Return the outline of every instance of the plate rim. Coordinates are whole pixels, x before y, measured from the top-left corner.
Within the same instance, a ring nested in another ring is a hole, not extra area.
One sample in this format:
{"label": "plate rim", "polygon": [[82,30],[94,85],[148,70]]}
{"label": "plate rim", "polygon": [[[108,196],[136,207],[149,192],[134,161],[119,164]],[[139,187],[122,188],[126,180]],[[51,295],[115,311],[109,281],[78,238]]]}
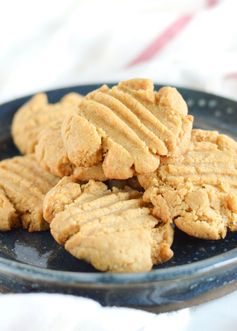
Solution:
{"label": "plate rim", "polygon": [[0,271],[14,276],[31,280],[36,280],[42,282],[55,283],[61,283],[80,284],[80,287],[82,284],[109,285],[124,285],[133,283],[136,284],[143,284],[154,282],[158,282],[181,279],[188,277],[200,277],[212,271],[220,271],[224,266],[228,272],[227,268],[237,264],[237,247],[229,251],[200,261],[194,262],[184,265],[174,266],[167,268],[152,270],[148,272],[134,273],[91,272],[60,271],[58,270],[42,268],[17,261],[13,261],[5,258],[0,257]]}
{"label": "plate rim", "polygon": [[[56,92],[58,92],[66,90],[70,91],[71,90],[83,88],[98,88],[103,85],[113,86],[114,85],[118,83],[116,81],[112,82],[110,81],[108,82],[102,82],[104,83],[97,82],[85,84],[70,85],[62,86],[57,87],[44,90],[42,89],[30,93],[25,95],[19,96],[13,99],[7,100],[0,102],[0,107],[4,107],[14,102],[20,102],[30,98],[34,95],[38,93],[44,93],[48,94]],[[231,98],[206,91],[199,89],[194,89],[179,85],[167,83],[162,83],[154,82],[154,87],[156,88],[160,88],[166,86],[170,86],[175,88],[179,90],[190,92],[205,94],[205,95],[215,97],[224,101],[231,102],[235,103],[237,107],[237,98],[236,100]]]}

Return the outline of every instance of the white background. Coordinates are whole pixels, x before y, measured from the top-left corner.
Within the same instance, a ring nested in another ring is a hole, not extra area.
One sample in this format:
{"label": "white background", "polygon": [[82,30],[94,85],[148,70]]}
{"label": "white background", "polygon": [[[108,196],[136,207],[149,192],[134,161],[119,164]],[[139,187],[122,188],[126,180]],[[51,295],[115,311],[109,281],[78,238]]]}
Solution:
{"label": "white background", "polygon": [[[108,81],[113,81],[124,78],[137,77],[149,77],[158,82],[174,84],[202,89],[237,98],[237,78],[226,78],[229,74],[237,72],[237,27],[236,20],[237,0],[220,0],[216,6],[208,8],[206,0],[80,0],[0,0],[0,101],[11,99],[18,96],[39,90],[81,83]],[[158,36],[171,24],[181,16],[192,13],[193,17],[189,24],[155,56],[150,61],[128,68],[128,64],[135,58]]]}

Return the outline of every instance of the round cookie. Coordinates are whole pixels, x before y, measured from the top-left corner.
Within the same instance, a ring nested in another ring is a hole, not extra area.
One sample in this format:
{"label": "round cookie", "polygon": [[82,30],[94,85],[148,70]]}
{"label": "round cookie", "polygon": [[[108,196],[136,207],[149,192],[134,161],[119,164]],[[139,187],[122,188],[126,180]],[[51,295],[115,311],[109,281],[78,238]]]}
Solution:
{"label": "round cookie", "polygon": [[156,92],[152,81],[144,79],[136,79],[122,82],[111,88],[104,86],[97,90],[90,93],[82,100],[78,112],[69,114],[65,119],[62,126],[62,138],[70,161],[78,167],[90,167],[102,162],[102,167],[106,178],[115,179],[126,179],[131,177],[135,174],[145,174],[156,170],[159,166],[160,156],[178,154],[183,153],[187,148],[190,140],[193,118],[189,115],[186,103],[176,89],[169,87],[165,87]]}
{"label": "round cookie", "polygon": [[43,200],[45,195],[58,181],[58,179],[41,168],[36,161],[33,155],[29,155],[25,156],[21,156],[10,159],[4,160],[0,162],[0,231],[6,231],[16,227],[22,227],[31,232],[34,231],[40,231],[48,229],[48,225],[43,218]]}
{"label": "round cookie", "polygon": [[62,177],[72,175],[75,180],[83,181],[87,181],[93,179],[103,181],[107,179],[104,174],[101,162],[97,165],[89,167],[77,167],[71,163],[69,159],[62,139],[61,132],[61,121],[56,121],[47,127],[42,130],[41,131],[38,136],[38,142],[35,148],[35,155],[37,160],[43,168],[56,176]]}
{"label": "round cookie", "polygon": [[230,138],[215,131],[193,130],[192,135],[191,144],[188,152],[182,156],[165,158],[161,162],[159,169],[154,173],[138,177],[140,183],[146,190],[143,201],[150,202],[155,206],[156,214],[164,221],[174,221],[177,227],[188,234],[195,237],[214,240],[224,238],[229,228],[232,231],[237,231],[237,142]]}
{"label": "round cookie", "polygon": [[35,146],[38,141],[38,136],[41,130],[45,127],[49,125],[56,120],[60,119],[62,120],[65,114],[76,108],[79,104],[82,98],[83,97],[76,93],[70,93],[64,96],[60,102],[53,104],[49,104],[47,96],[45,93],[39,93],[34,96],[25,104],[18,110],[14,116],[12,126],[12,135],[14,142],[22,154],[29,154],[34,152]]}
{"label": "round cookie", "polygon": [[152,208],[143,202],[141,193],[128,188],[121,190],[116,188],[110,189],[104,184],[100,182],[90,181],[88,184],[82,185],[75,183],[69,178],[63,178],[46,196],[44,200],[44,217],[50,224],[51,233],[57,242],[64,245],[65,249],[77,258],[82,259],[90,263],[96,268],[102,271],[123,272],[136,272],[149,271],[153,265],[167,261],[174,255],[170,247],[173,240],[173,229],[169,222],[163,224],[152,212]]}

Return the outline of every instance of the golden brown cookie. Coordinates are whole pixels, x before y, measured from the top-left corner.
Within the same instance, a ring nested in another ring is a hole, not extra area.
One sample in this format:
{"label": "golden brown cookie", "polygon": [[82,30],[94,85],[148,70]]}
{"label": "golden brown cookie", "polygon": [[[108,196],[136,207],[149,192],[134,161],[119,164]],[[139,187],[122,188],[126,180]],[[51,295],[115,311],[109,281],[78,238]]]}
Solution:
{"label": "golden brown cookie", "polygon": [[164,221],[174,221],[177,227],[188,234],[199,238],[208,239],[219,239],[224,238],[228,228],[232,231],[237,231],[237,142],[230,138],[215,131],[192,130],[192,142],[189,150],[185,155],[177,157],[164,158],[157,172],[149,175],[139,176],[139,182],[146,190],[144,196],[144,200],[154,204],[157,215]]}
{"label": "golden brown cookie", "polygon": [[62,104],[73,105],[78,106],[82,100],[83,96],[80,94],[75,92],[71,92],[65,95],[65,96],[61,98],[60,103]]}
{"label": "golden brown cookie", "polygon": [[50,172],[56,176],[62,177],[72,175],[75,180],[86,181],[93,179],[102,181],[106,180],[102,167],[102,163],[91,167],[76,167],[70,162],[65,148],[63,142],[61,135],[61,121],[56,121],[41,131],[38,136],[38,142],[35,148],[35,154],[37,160],[44,169]]}
{"label": "golden brown cookie", "polygon": [[189,143],[193,119],[188,113],[187,105],[175,88],[165,87],[156,92],[151,81],[143,79],[136,79],[122,82],[112,88],[104,86],[86,96],[80,104],[78,112],[73,112],[67,115],[63,123],[61,133],[65,150],[68,158],[74,167],[92,167],[101,163],[106,178],[119,179],[126,179],[131,177],[135,174],[145,174],[156,170],[159,166],[160,156],[178,154],[183,153],[187,148]]}
{"label": "golden brown cookie", "polygon": [[21,226],[31,232],[44,230],[48,228],[48,224],[43,219],[43,213],[42,211],[44,195],[58,182],[57,178],[43,170],[37,163],[32,155],[27,155],[1,161],[0,164],[0,231],[4,231]]}
{"label": "golden brown cookie", "polygon": [[[75,167],[69,160],[62,140],[61,133],[61,125],[60,121],[56,121],[49,126],[41,131],[38,137],[38,142],[35,148],[35,154],[36,158],[40,164],[43,168],[56,176],[62,177],[66,176],[70,176],[76,181],[88,181],[92,179],[100,181],[104,181],[108,180],[105,176],[101,163],[95,166],[89,167]],[[120,183],[122,186],[127,185],[135,189],[142,190],[136,176],[127,180],[121,180]],[[118,180],[115,180],[116,184],[116,187],[118,183]]]}
{"label": "golden brown cookie", "polygon": [[19,226],[19,222],[16,211],[13,205],[7,197],[3,189],[0,188],[0,231],[7,231],[11,229]]}
{"label": "golden brown cookie", "polygon": [[149,271],[153,265],[167,261],[172,257],[173,253],[170,247],[173,240],[173,229],[170,223],[164,223],[152,215],[152,209],[142,201],[142,194],[136,191],[129,189],[120,190],[116,188],[110,189],[104,184],[100,182],[90,181],[88,184],[82,185],[72,182],[70,178],[63,178],[52,190],[48,192],[44,200],[44,217],[50,224],[51,233],[57,242],[64,245],[66,250],[76,257],[85,260],[101,271],[128,272],[132,272]]}
{"label": "golden brown cookie", "polygon": [[38,134],[43,128],[51,123],[56,120],[60,119],[62,120],[65,114],[78,106],[82,98],[78,93],[72,93],[65,95],[59,103],[51,104],[48,103],[47,95],[43,93],[39,93],[34,96],[25,104],[17,111],[14,117],[12,125],[12,134],[14,141],[16,145],[23,154],[28,154],[34,152],[35,146],[38,140]]}

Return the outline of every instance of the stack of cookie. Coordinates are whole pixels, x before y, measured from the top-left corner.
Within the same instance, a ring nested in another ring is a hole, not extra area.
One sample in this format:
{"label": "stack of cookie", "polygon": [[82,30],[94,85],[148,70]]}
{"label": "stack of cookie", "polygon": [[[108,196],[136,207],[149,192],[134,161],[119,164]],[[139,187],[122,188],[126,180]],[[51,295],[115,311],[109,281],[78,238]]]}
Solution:
{"label": "stack of cookie", "polygon": [[30,231],[40,231],[49,228],[56,241],[77,258],[85,260],[101,271],[126,272],[149,271],[154,264],[162,263],[173,257],[171,247],[174,235],[174,225],[189,235],[205,239],[219,239],[224,238],[228,229],[232,231],[237,230],[237,143],[230,138],[215,131],[192,130],[193,117],[189,115],[187,105],[176,89],[167,86],[155,92],[152,81],[144,79],[135,79],[122,82],[111,88],[105,85],[83,97],[75,93],[71,93],[55,104],[48,104],[46,94],[39,94],[35,96],[17,112],[13,120],[12,133],[15,143],[24,156],[2,161],[0,165],[0,230],[4,231],[21,226]]}

